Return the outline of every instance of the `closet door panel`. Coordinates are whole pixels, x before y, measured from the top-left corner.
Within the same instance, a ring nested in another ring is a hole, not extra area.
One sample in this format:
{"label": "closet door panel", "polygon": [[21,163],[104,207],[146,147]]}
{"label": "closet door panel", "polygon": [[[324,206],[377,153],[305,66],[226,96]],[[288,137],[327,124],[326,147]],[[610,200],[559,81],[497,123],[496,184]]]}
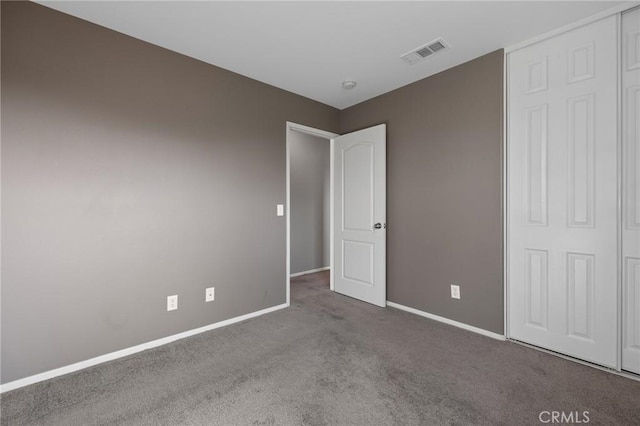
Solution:
{"label": "closet door panel", "polygon": [[610,367],[616,367],[618,357],[617,324],[618,320],[617,195],[618,162],[617,139],[617,30],[616,17],[610,17],[510,53],[508,60],[508,184],[509,246],[508,261],[510,338]]}

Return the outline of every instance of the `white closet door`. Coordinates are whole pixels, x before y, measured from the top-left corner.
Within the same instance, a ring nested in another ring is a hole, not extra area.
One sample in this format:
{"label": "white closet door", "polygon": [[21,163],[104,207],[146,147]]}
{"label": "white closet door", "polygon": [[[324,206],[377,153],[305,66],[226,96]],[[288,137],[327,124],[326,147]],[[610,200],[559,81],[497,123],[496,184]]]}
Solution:
{"label": "white closet door", "polygon": [[511,53],[508,60],[509,116],[508,151],[509,243],[508,267],[509,291],[509,325],[511,338],[610,367],[617,367],[617,111],[617,26],[615,17],[610,17]]}
{"label": "white closet door", "polygon": [[640,374],[640,10],[636,9],[622,15],[622,80],[623,102],[622,115],[623,131],[622,135],[623,149],[623,287],[623,341],[622,368]]}

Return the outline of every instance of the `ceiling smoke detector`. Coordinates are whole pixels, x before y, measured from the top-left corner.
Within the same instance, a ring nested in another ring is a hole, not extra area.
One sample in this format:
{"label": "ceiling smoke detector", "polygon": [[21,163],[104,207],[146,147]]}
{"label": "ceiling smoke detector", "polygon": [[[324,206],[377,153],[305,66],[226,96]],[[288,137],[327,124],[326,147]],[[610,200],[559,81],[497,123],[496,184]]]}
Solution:
{"label": "ceiling smoke detector", "polygon": [[444,40],[443,38],[439,38],[402,55],[401,54],[401,59],[402,59],[409,64],[412,65],[426,58],[449,48],[448,44]]}
{"label": "ceiling smoke detector", "polygon": [[354,81],[345,81],[342,83],[342,87],[347,90],[350,90],[356,87],[357,85],[358,84]]}

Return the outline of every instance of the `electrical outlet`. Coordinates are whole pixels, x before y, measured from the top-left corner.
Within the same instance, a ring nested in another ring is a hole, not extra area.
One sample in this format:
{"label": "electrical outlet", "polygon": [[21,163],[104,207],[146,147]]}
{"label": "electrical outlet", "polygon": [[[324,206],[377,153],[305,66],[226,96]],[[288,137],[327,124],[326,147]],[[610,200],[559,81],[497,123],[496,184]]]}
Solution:
{"label": "electrical outlet", "polygon": [[282,204],[277,204],[277,216],[284,216],[284,205]]}
{"label": "electrical outlet", "polygon": [[460,299],[460,287],[457,285],[451,285],[451,297],[455,299]]}
{"label": "electrical outlet", "polygon": [[209,287],[211,288],[206,288],[205,296],[205,300],[206,302],[210,302],[215,300],[215,288],[213,287]]}
{"label": "electrical outlet", "polygon": [[177,310],[178,308],[178,295],[167,296],[167,311]]}

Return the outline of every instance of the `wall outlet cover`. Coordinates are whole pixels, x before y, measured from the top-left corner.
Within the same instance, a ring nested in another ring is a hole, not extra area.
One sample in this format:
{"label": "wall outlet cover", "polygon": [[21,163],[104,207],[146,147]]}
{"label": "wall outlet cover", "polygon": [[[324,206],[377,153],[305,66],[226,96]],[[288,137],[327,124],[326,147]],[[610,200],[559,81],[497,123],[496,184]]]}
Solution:
{"label": "wall outlet cover", "polygon": [[215,300],[215,288],[213,287],[209,287],[211,288],[206,288],[205,295],[205,300],[206,302],[210,302]]}
{"label": "wall outlet cover", "polygon": [[455,299],[460,299],[460,287],[457,285],[451,285],[451,297]]}

